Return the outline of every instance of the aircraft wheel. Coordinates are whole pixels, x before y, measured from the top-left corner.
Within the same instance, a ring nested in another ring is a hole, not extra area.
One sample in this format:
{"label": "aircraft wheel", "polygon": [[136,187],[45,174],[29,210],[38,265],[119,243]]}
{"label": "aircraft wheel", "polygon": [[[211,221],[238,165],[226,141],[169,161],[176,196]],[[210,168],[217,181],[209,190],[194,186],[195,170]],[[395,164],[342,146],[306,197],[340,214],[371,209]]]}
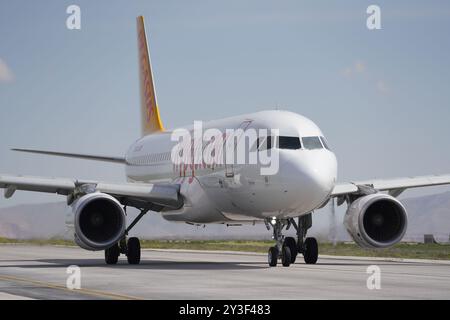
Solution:
{"label": "aircraft wheel", "polygon": [[138,264],[140,263],[141,253],[141,249],[139,239],[135,237],[132,237],[128,239],[127,246],[127,259],[129,264]]}
{"label": "aircraft wheel", "polygon": [[120,250],[118,244],[116,243],[111,247],[105,250],[105,260],[106,264],[112,265],[113,264],[117,264],[120,253]]}
{"label": "aircraft wheel", "polygon": [[281,256],[282,261],[282,265],[285,267],[289,267],[291,263],[291,251],[289,247],[285,246],[283,246],[282,251],[282,258]]}
{"label": "aircraft wheel", "polygon": [[287,237],[284,239],[284,243],[283,246],[289,247],[291,255],[291,259],[290,264],[295,263],[298,251],[297,249],[297,245],[296,240],[292,237]]}
{"label": "aircraft wheel", "polygon": [[316,239],[311,237],[312,238],[306,238],[304,244],[304,249],[303,253],[304,257],[304,260],[306,264],[314,264],[317,262],[318,258],[318,244]]}
{"label": "aircraft wheel", "polygon": [[274,267],[277,265],[278,257],[278,250],[276,246],[269,248],[268,255],[268,263],[270,267]]}

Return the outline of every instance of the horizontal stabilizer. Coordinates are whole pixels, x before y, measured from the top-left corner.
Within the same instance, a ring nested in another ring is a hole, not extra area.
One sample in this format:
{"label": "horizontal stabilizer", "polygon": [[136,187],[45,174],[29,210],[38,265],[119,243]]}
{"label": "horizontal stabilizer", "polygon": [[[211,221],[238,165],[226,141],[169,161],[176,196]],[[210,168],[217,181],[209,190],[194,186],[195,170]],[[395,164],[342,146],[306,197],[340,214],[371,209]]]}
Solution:
{"label": "horizontal stabilizer", "polygon": [[13,148],[12,151],[25,152],[30,153],[57,156],[75,158],[89,160],[118,163],[125,163],[125,158],[123,157],[101,156],[97,155],[85,154],[72,153],[68,153],[49,151],[40,150],[26,149]]}

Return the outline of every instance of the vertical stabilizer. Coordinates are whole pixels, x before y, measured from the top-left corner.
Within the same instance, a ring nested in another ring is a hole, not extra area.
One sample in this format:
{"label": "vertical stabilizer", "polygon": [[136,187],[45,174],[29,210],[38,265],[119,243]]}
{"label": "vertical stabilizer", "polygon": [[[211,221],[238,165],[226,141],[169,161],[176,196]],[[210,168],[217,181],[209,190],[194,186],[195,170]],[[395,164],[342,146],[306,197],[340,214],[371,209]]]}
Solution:
{"label": "vertical stabilizer", "polygon": [[139,62],[140,90],[141,98],[141,117],[142,135],[145,135],[165,131],[161,120],[157,103],[156,95],[153,78],[147,40],[144,23],[144,17],[140,15],[137,19],[138,42]]}

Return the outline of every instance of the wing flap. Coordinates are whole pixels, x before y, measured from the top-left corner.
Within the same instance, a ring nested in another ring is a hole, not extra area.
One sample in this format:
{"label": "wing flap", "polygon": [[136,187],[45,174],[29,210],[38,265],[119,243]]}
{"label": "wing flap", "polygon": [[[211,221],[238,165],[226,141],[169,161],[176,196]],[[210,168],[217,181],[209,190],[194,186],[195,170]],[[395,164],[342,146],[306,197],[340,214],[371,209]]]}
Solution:
{"label": "wing flap", "polygon": [[179,194],[179,186],[172,184],[137,184],[133,183],[123,184],[112,184],[100,183],[96,185],[98,191],[118,197],[126,197],[149,201],[173,208],[179,208],[182,204]]}

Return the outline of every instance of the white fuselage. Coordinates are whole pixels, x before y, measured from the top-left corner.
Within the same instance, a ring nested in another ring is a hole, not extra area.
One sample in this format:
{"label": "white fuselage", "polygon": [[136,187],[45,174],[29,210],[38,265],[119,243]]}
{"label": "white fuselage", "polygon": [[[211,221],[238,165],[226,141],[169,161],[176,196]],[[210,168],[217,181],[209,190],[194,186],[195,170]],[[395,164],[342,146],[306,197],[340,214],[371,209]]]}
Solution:
{"label": "white fuselage", "polygon": [[[126,175],[129,182],[174,182],[180,184],[180,191],[185,204],[180,210],[163,212],[163,216],[166,220],[199,223],[223,223],[237,221],[254,221],[272,217],[282,218],[295,217],[308,213],[324,204],[328,199],[335,185],[337,173],[337,162],[334,153],[325,147],[315,148],[307,148],[306,139],[298,149],[277,149],[279,156],[279,170],[273,175],[261,175],[260,164],[241,164],[208,166],[204,165],[180,167],[174,165],[171,159],[171,151],[178,141],[172,141],[170,130],[162,133],[149,135],[137,140],[130,148],[126,156]],[[225,132],[226,129],[279,129],[279,136],[306,138],[304,137],[323,137],[321,130],[310,120],[295,113],[284,111],[264,111],[255,113],[207,122],[202,125],[204,129],[215,128]],[[192,125],[184,128],[192,131]]]}

